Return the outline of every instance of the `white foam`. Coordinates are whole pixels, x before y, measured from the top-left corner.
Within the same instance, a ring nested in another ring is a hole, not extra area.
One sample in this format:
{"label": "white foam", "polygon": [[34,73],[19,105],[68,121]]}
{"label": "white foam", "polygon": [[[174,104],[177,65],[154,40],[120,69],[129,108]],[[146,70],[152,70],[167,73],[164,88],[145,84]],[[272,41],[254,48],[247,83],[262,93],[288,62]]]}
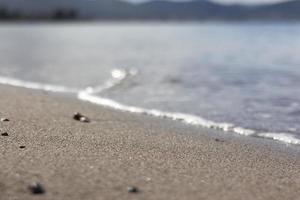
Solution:
{"label": "white foam", "polygon": [[218,123],[211,121],[205,119],[197,116],[187,114],[179,113],[175,113],[165,112],[158,110],[152,109],[148,109],[137,107],[125,105],[110,99],[104,98],[90,94],[90,90],[88,89],[89,90],[82,91],[78,93],[78,98],[84,101],[85,101],[103,106],[109,107],[118,110],[125,111],[133,113],[143,114],[152,116],[157,117],[166,118],[183,122],[187,124],[203,126],[203,127],[223,130],[224,131],[228,131],[232,129],[233,125],[228,123]]}
{"label": "white foam", "polygon": [[239,134],[242,135],[248,136],[253,135],[256,133],[254,130],[242,128],[243,127],[235,127],[233,130],[234,132]]}
{"label": "white foam", "polygon": [[253,136],[263,138],[271,139],[289,144],[300,144],[300,139],[296,138],[294,135],[286,133],[258,133],[254,130],[242,128],[229,123],[219,123],[208,120],[198,116],[188,114],[180,113],[176,113],[164,112],[159,110],[151,109],[147,109],[125,105],[110,99],[102,98],[98,96],[95,96],[84,91],[83,91],[78,94],[78,98],[85,101],[103,106],[109,107],[114,109],[128,112],[147,115],[156,117],[165,118],[182,122],[186,124],[204,127],[207,128],[219,130],[226,132],[231,132],[246,136]]}
{"label": "white foam", "polygon": [[159,110],[153,109],[148,109],[132,106],[125,105],[111,99],[103,98],[95,95],[123,83],[129,76],[133,76],[137,74],[137,71],[133,70],[128,71],[120,69],[115,69],[111,71],[111,78],[103,84],[99,86],[95,87],[88,87],[82,90],[61,86],[25,81],[7,77],[0,77],[0,84],[3,84],[40,90],[55,92],[69,93],[73,93],[77,94],[78,99],[99,105],[112,108],[118,110],[134,113],[148,115],[156,117],[165,118],[182,122],[186,124],[204,127],[207,128],[219,130],[226,132],[231,132],[246,136],[252,136],[271,139],[289,144],[300,144],[300,139],[296,138],[294,135],[286,133],[258,133],[257,131],[236,126],[230,123],[220,123],[205,119],[199,116],[189,114],[181,113],[164,112]]}
{"label": "white foam", "polygon": [[104,98],[91,94],[89,88],[88,90],[82,91],[78,93],[78,98],[85,101],[103,106],[109,107],[118,110],[125,111],[133,113],[143,114],[163,118],[167,118],[173,120],[180,121],[187,124],[200,126],[213,129],[220,130],[227,132],[234,132],[239,134],[248,136],[253,134],[256,132],[248,129],[244,129],[240,127],[236,127],[230,123],[219,123],[205,119],[201,117],[194,115],[179,113],[164,112],[159,110],[152,109],[148,109],[137,107],[125,105],[110,99]]}
{"label": "white foam", "polygon": [[282,142],[290,144],[300,144],[300,139],[296,138],[294,135],[286,133],[258,133],[257,136],[259,137],[271,139]]}
{"label": "white foam", "polygon": [[76,89],[70,88],[64,86],[60,86],[47,84],[41,84],[41,83],[25,81],[7,77],[0,76],[0,84],[4,84],[13,86],[26,88],[39,90],[55,92],[68,93],[76,93],[80,90]]}

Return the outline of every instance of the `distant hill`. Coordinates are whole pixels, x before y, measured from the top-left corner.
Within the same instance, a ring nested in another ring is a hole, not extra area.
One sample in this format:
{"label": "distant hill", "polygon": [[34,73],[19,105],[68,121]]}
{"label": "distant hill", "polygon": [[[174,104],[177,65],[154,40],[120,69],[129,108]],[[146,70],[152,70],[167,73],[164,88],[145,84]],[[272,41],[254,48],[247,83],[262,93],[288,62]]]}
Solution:
{"label": "distant hill", "polygon": [[196,0],[187,2],[154,1],[138,4],[132,4],[124,1],[116,0],[0,0],[0,19],[60,19],[87,19],[110,20],[300,20],[300,0],[295,0],[283,3],[272,4],[256,6],[234,5],[225,5],[219,4],[206,0]]}
{"label": "distant hill", "polygon": [[248,14],[249,17],[256,18],[275,19],[294,20],[299,20],[300,18],[300,2],[299,0],[295,0],[293,1],[289,1],[287,2],[270,5],[260,6],[255,7],[252,12]]}

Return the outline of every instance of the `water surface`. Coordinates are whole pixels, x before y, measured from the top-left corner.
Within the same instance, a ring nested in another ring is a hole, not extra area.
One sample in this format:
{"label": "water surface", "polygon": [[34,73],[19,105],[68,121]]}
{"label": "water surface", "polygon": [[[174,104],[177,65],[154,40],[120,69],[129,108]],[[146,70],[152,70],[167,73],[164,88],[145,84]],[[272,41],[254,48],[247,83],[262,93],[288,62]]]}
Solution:
{"label": "water surface", "polygon": [[[277,24],[233,23],[149,23],[145,24],[135,23],[85,23],[81,24],[0,24],[0,76],[45,84],[59,85],[80,90],[89,87],[101,86],[99,91],[94,91],[93,95],[114,100],[122,104],[168,112],[189,114],[218,123],[230,123],[237,127],[252,130],[258,133],[263,133],[288,134],[295,139],[300,139],[300,24],[286,23]],[[112,70],[117,81],[104,89],[102,88],[111,78]]]}

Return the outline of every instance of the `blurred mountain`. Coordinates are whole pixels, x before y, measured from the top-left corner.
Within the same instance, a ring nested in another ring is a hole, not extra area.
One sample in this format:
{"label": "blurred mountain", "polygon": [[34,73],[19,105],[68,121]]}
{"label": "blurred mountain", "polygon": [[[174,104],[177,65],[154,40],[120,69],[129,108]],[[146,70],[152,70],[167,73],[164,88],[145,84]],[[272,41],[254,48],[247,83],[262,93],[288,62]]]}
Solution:
{"label": "blurred mountain", "polygon": [[0,18],[5,19],[91,19],[114,20],[300,20],[300,0],[293,0],[288,2],[256,6],[237,5],[239,4],[227,5],[218,4],[207,0],[197,0],[186,2],[173,2],[160,0],[137,4],[132,4],[124,1],[116,0],[0,0]]}
{"label": "blurred mountain", "polygon": [[0,0],[0,7],[12,13],[21,13],[22,15],[30,17],[30,16],[34,17],[41,16],[39,17],[45,16],[45,17],[53,14],[59,11],[62,12],[71,11],[76,11],[79,18],[83,18],[90,17],[88,18],[114,17],[118,18],[118,15],[127,12],[127,8],[132,8],[132,6],[125,2],[110,0]]}

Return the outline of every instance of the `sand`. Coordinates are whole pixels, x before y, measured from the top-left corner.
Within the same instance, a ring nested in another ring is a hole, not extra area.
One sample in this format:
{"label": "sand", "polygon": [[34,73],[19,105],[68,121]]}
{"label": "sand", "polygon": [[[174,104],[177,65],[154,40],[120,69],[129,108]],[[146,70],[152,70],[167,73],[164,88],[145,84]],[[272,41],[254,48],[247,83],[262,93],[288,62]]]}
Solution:
{"label": "sand", "polygon": [[[0,117],[8,117],[10,122],[0,122],[0,132],[7,132],[8,136],[0,136],[0,200],[50,199],[55,200],[146,199],[183,199],[252,199],[279,199],[300,199],[300,147],[287,145],[264,139],[244,137],[228,133],[226,134],[198,127],[192,127],[173,121],[117,111],[78,101],[75,99],[42,92],[5,86],[0,86]],[[32,194],[28,187],[32,182],[39,182],[47,192],[43,194]],[[91,119],[91,123],[85,123],[74,120],[72,116],[74,112],[80,112],[86,115]],[[140,190],[136,193],[130,193],[126,188],[131,186],[136,187]]]}

